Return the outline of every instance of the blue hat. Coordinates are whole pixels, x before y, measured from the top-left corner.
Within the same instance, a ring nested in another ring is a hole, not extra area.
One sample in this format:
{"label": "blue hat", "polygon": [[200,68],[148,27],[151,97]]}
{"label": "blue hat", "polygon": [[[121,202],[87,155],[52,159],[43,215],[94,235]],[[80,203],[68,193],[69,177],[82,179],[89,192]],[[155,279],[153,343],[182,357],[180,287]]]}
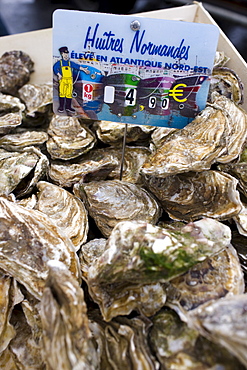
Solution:
{"label": "blue hat", "polygon": [[60,47],[59,50],[60,53],[69,53],[69,52],[68,48],[64,46],[65,47]]}

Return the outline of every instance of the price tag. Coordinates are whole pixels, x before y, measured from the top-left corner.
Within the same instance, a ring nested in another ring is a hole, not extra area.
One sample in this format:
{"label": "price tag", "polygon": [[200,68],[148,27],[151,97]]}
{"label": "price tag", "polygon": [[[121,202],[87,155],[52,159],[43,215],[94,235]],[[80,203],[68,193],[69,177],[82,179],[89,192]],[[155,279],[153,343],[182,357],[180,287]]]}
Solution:
{"label": "price tag", "polygon": [[81,116],[85,118],[118,122],[181,128],[187,124],[205,107],[208,93],[210,76],[212,71],[219,33],[218,27],[214,25],[159,19],[154,19],[131,15],[118,15],[90,12],[66,10],[56,10],[53,14],[53,57],[54,91],[53,108],[55,113],[65,115]]}

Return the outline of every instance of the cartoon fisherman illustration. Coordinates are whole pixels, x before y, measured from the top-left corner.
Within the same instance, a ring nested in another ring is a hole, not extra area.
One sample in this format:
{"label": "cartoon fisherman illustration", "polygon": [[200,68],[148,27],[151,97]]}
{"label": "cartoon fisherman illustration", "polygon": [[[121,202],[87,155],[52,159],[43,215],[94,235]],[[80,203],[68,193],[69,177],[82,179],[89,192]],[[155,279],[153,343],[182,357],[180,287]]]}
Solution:
{"label": "cartoon fisherman illustration", "polygon": [[60,56],[61,54],[61,59],[54,64],[53,69],[55,75],[57,75],[59,82],[59,103],[58,112],[63,114],[64,110],[70,113],[74,113],[75,109],[71,106],[72,102],[73,82],[73,70],[82,71],[88,74],[90,73],[87,67],[80,66],[74,62],[70,61],[68,48],[65,46],[59,48]]}

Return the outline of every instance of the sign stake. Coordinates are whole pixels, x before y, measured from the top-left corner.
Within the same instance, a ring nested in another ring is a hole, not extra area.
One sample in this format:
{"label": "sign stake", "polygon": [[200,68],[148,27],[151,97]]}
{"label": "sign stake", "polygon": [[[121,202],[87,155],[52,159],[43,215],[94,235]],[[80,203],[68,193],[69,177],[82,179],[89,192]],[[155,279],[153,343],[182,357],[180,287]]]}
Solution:
{"label": "sign stake", "polygon": [[122,153],[121,161],[120,172],[120,181],[122,181],[123,170],[124,160],[126,145],[126,144],[127,128],[128,124],[125,124],[124,136],[123,137]]}

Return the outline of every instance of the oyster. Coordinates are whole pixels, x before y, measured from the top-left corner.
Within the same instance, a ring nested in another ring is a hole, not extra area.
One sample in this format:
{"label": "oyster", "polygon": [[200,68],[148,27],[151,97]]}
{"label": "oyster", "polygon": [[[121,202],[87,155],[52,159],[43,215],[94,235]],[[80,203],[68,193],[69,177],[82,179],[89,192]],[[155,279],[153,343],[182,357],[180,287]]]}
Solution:
{"label": "oyster", "polygon": [[15,97],[8,95],[0,94],[0,134],[6,134],[18,126],[21,125],[22,121],[22,114],[25,109],[25,105],[21,103],[21,101],[16,97]]}
{"label": "oyster", "polygon": [[203,171],[204,172],[182,174],[171,176],[164,178],[152,177],[150,176],[146,178],[146,185],[150,192],[155,195],[171,218],[186,221],[196,220],[202,217],[211,217],[220,220],[226,220],[238,215],[242,208],[242,205],[237,187],[238,182],[235,178],[228,174],[213,170]]}
{"label": "oyster", "polygon": [[0,92],[12,95],[17,95],[18,91],[23,85],[29,81],[30,75],[33,71],[34,63],[28,54],[22,51],[18,50],[13,50],[4,53],[0,59]]}
{"label": "oyster", "polygon": [[90,330],[83,290],[67,268],[62,262],[54,261],[50,261],[49,266],[49,272],[44,292],[41,303],[41,317],[43,328],[43,348],[45,361],[51,370],[66,369],[94,370],[98,368],[98,360],[93,343],[92,335]]}
{"label": "oyster", "polygon": [[147,138],[155,128],[154,126],[138,125],[132,124],[125,126],[125,124],[121,123],[106,121],[97,121],[94,125],[94,129],[99,140],[106,144],[112,145],[122,143],[124,135],[126,129],[126,143],[130,143],[139,140],[143,140]]}
{"label": "oyster", "polygon": [[182,129],[174,132],[164,142],[147,160],[143,165],[141,171],[145,175],[149,176],[164,177],[174,174],[191,171],[202,171],[210,168],[215,162],[226,163],[235,159],[239,156],[243,148],[247,135],[247,117],[246,113],[229,99],[217,93],[212,93],[212,103],[207,107],[190,123]]}
{"label": "oyster", "polygon": [[211,93],[216,91],[225,96],[237,104],[241,104],[243,101],[243,85],[238,75],[231,69],[227,67],[214,67],[210,81],[209,96],[210,98]]}
{"label": "oyster", "polygon": [[80,275],[78,259],[73,245],[69,238],[52,222],[48,216],[36,210],[28,209],[8,200],[0,196],[0,268],[7,272],[19,282],[24,285],[31,294],[39,300],[42,295],[48,271],[48,261],[51,259],[62,261],[72,272],[78,279]]}
{"label": "oyster", "polygon": [[230,244],[231,232],[229,227],[215,220],[205,218],[177,229],[169,230],[141,221],[126,221],[120,222],[116,225],[107,241],[107,247],[105,251],[88,270],[88,284],[90,289],[92,289],[110,284],[144,284],[153,283],[158,281],[163,282],[169,281],[173,278],[182,274],[195,264],[220,251]]}
{"label": "oyster", "polygon": [[218,369],[231,370],[233,369],[244,370],[244,366],[222,346],[208,340],[199,334],[197,330],[188,327],[186,323],[182,322],[178,316],[174,311],[164,308],[152,318],[153,325],[151,327],[149,336],[151,348],[158,359],[162,369],[191,370],[199,370]]}
{"label": "oyster", "polygon": [[145,190],[134,184],[125,181],[113,180],[106,181],[96,181],[84,184],[76,184],[74,187],[74,191],[77,196],[82,199],[90,215],[95,221],[102,234],[107,237],[110,235],[112,229],[119,221],[128,220],[143,220],[155,224],[158,220],[161,214],[161,210],[156,200]]}
{"label": "oyster", "polygon": [[26,107],[26,114],[31,115],[43,108],[49,104],[52,104],[53,100],[53,87],[52,82],[48,82],[46,83],[37,85],[33,84],[26,84],[20,88],[18,92],[19,94],[20,99],[25,103]]}
{"label": "oyster", "polygon": [[10,323],[10,319],[14,306],[18,303],[20,303],[23,297],[19,292],[17,288],[16,283],[12,277],[5,275],[3,271],[0,271],[0,292],[1,296],[0,307],[0,353],[6,349],[12,339],[15,337],[16,333],[14,327]]}
{"label": "oyster", "polygon": [[16,365],[18,369],[26,369],[45,370],[45,365],[43,361],[42,354],[42,348],[32,335],[32,332],[30,328],[22,311],[16,309],[13,313],[11,320],[16,332],[16,335],[11,342],[9,346],[9,349],[14,356],[14,360]]}
{"label": "oyster", "polygon": [[241,210],[233,219],[235,221],[239,234],[246,236],[247,236],[247,205],[245,204],[243,204],[243,208]]}
{"label": "oyster", "polygon": [[245,287],[243,273],[235,248],[231,245],[228,245],[225,249],[214,256],[209,257],[204,261],[193,266],[184,274],[170,281],[170,285],[167,291],[167,304],[177,310],[175,306],[178,306],[178,310],[187,311],[192,310],[208,301],[220,298],[229,295],[236,295],[244,293]]}
{"label": "oyster", "polygon": [[21,303],[21,307],[27,323],[31,331],[33,340],[34,340],[37,345],[37,346],[41,346],[42,336],[42,326],[40,314],[41,306],[41,302],[34,297],[22,286],[21,287],[22,291],[24,295],[24,297]]}
{"label": "oyster", "polygon": [[103,322],[98,313],[94,310],[90,316],[91,320],[90,327],[96,340],[98,349],[99,349],[101,362],[99,367],[102,369],[115,369],[120,370],[131,369],[135,370],[140,369],[156,370],[160,367],[150,350],[147,339],[148,330],[151,324],[150,320],[144,317],[137,317],[130,319],[123,317],[119,317],[108,323]]}
{"label": "oyster", "polygon": [[240,294],[242,295],[224,297],[218,300],[211,301],[204,305],[199,307],[191,312],[190,315],[189,325],[190,325],[200,331],[203,336],[216,343],[218,343],[227,349],[231,353],[238,358],[241,363],[245,366],[247,366],[247,345],[246,340],[247,332],[247,294]]}
{"label": "oyster", "polygon": [[166,302],[166,285],[158,282],[155,283],[139,284],[128,282],[122,284],[118,283],[113,284],[109,283],[108,285],[91,286],[90,276],[88,276],[89,291],[90,295],[94,302],[98,304],[99,307],[104,320],[107,322],[120,315],[122,316],[131,314],[133,311],[139,313],[144,316],[148,317],[153,315],[159,311],[163,307]]}
{"label": "oyster", "polygon": [[79,255],[80,266],[83,277],[86,278],[87,276],[88,269],[96,260],[96,259],[100,257],[105,250],[106,248],[106,241],[108,241],[104,238],[100,238],[98,239],[94,239],[84,244],[80,250]]}
{"label": "oyster", "polygon": [[1,171],[0,190],[0,194],[8,195],[15,190],[16,195],[20,196],[28,194],[33,188],[36,184],[38,180],[45,176],[48,166],[48,159],[41,151],[34,147],[26,147],[25,151],[19,152],[13,152],[0,149],[0,167]]}
{"label": "oyster", "polygon": [[223,163],[227,163],[233,160],[238,158],[242,152],[245,144],[247,133],[247,113],[236,104],[229,99],[224,96],[220,95],[216,92],[211,94],[212,101],[212,105],[217,109],[221,110],[224,114],[226,121],[224,136],[226,141],[225,144],[225,151],[217,158],[217,162]]}
{"label": "oyster", "polygon": [[24,147],[35,146],[40,146],[45,143],[48,139],[48,135],[46,132],[42,131],[30,131],[24,130],[26,131],[21,131],[17,133],[14,133],[2,136],[0,139],[0,148],[2,148],[9,151],[22,151]]}
{"label": "oyster", "polygon": [[51,156],[52,159],[56,159],[69,160],[77,157],[87,152],[94,147],[96,141],[93,134],[87,127],[83,127],[78,119],[74,117],[71,117],[54,115],[50,123],[48,130],[49,138],[46,144],[47,150]]}
{"label": "oyster", "polygon": [[153,152],[159,147],[163,144],[163,143],[168,137],[170,135],[174,132],[178,130],[179,129],[167,127],[158,127],[152,132],[151,136],[151,140],[150,147]]}
{"label": "oyster", "polygon": [[62,163],[58,161],[52,161],[49,170],[49,176],[52,181],[56,184],[63,187],[70,187],[77,183],[81,182],[85,182],[92,181],[92,179],[96,181],[103,180],[107,177],[110,172],[119,164],[114,158],[112,161],[107,158],[103,158],[105,159],[99,161],[89,160],[91,159],[86,160],[82,159],[79,163]]}
{"label": "oyster", "polygon": [[37,197],[37,203],[35,204],[35,208],[50,217],[63,231],[71,240],[76,250],[79,250],[80,246],[86,242],[88,231],[88,221],[87,212],[83,203],[77,197],[60,187],[44,181],[39,181],[37,185],[38,192]]}
{"label": "oyster", "polygon": [[20,369],[18,365],[17,365],[15,360],[15,356],[8,348],[1,353],[0,354],[0,368],[3,370],[18,370]]}
{"label": "oyster", "polygon": [[16,202],[20,205],[27,208],[32,209],[34,208],[37,202],[37,198],[35,194],[33,194],[29,197],[22,198],[20,199],[16,199],[13,193],[11,193],[10,196],[13,196],[13,199],[8,199],[11,200],[14,202]]}
{"label": "oyster", "polygon": [[245,276],[245,283],[247,283],[247,254],[246,241],[246,237],[239,233],[238,230],[233,230],[232,235],[232,243],[237,252],[240,262],[241,266]]}
{"label": "oyster", "polygon": [[[74,163],[63,163],[60,161],[52,161],[49,170],[49,175],[52,181],[58,185],[69,187],[79,182],[83,182],[98,181],[108,179],[119,179],[120,175],[120,168],[122,153],[122,149],[114,147],[109,147],[107,148],[93,149],[88,153],[82,156],[80,160],[78,160]],[[144,147],[126,147],[123,165],[123,169],[122,180],[137,183],[142,183],[143,181],[140,174],[140,168],[150,153],[149,149]]]}
{"label": "oyster", "polygon": [[224,67],[230,59],[224,52],[225,51],[216,51],[214,63],[214,68],[219,67]]}

